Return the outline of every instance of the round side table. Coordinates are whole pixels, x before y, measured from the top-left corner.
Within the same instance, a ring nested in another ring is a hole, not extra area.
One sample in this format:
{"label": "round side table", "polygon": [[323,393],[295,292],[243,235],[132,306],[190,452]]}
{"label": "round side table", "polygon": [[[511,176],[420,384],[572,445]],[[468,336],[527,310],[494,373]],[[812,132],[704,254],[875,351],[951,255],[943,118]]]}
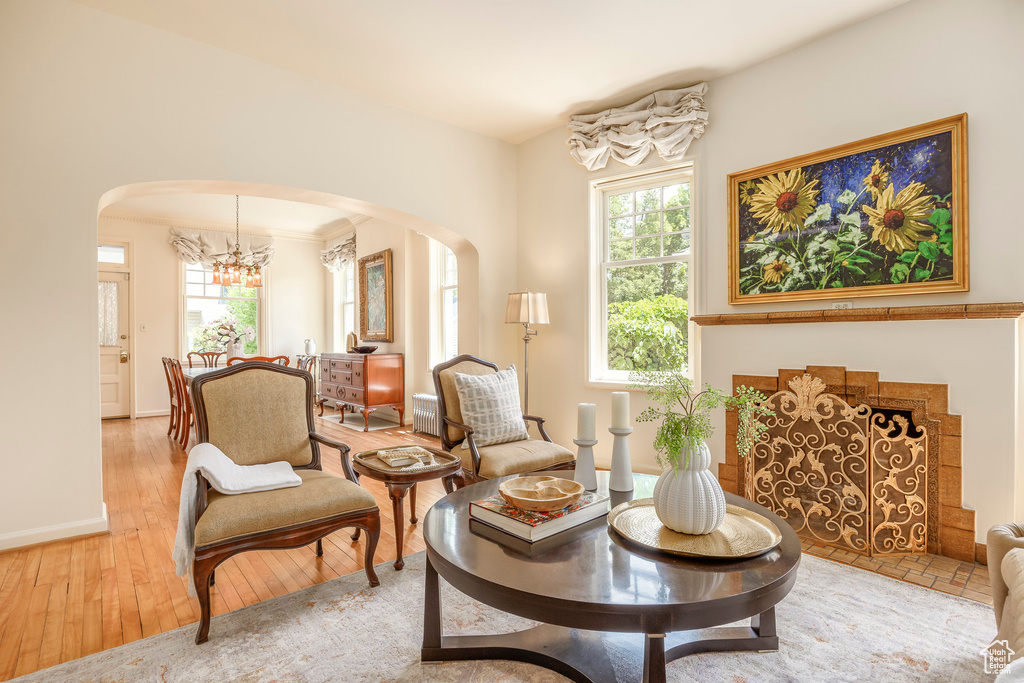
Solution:
{"label": "round side table", "polygon": [[392,446],[387,449],[376,449],[359,452],[352,457],[352,464],[356,473],[384,483],[387,487],[393,506],[397,556],[393,567],[400,571],[404,566],[403,550],[404,520],[403,502],[408,492],[411,510],[410,524],[417,524],[416,507],[416,486],[418,482],[441,478],[446,492],[450,493],[466,484],[462,475],[462,462],[458,456],[438,449],[408,443],[408,447],[417,446],[432,453],[437,464],[433,466],[414,469],[406,469],[390,466],[376,456],[378,450],[388,450],[403,446]]}

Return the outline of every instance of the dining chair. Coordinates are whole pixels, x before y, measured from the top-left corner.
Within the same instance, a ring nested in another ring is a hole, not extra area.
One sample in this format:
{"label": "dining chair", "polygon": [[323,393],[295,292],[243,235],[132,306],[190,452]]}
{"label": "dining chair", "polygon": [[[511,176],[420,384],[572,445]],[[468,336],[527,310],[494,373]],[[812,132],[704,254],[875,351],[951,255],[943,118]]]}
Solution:
{"label": "dining chair", "polygon": [[[200,471],[196,473],[198,481],[195,523],[195,553],[193,579],[201,610],[196,644],[208,640],[211,612],[210,590],[216,567],[233,555],[252,550],[290,549],[316,542],[316,556],[323,556],[322,537],[349,526],[367,532],[362,563],[371,588],[380,584],[372,563],[380,534],[380,512],[373,495],[359,484],[349,458],[349,446],[316,433],[312,411],[313,385],[311,375],[296,369],[265,363],[243,363],[195,378],[192,385],[198,443],[211,443],[238,465],[253,465],[286,461],[303,481],[299,486],[231,495],[222,494],[211,488]],[[320,446],[338,450],[344,477],[322,472]]]}
{"label": "dining chair", "polygon": [[[470,355],[462,355],[434,367],[432,373],[442,421],[441,439],[443,450],[460,455],[463,463],[463,474],[467,484],[514,474],[548,470],[575,470],[575,456],[572,451],[553,442],[544,427],[544,418],[524,414],[521,419],[536,422],[541,440],[528,438],[517,441],[480,446],[474,440],[474,430],[465,424],[455,380],[455,373],[470,375],[488,375],[498,371],[498,365]],[[469,448],[459,447],[465,441]]]}
{"label": "dining chair", "polygon": [[182,450],[187,450],[188,445],[194,420],[194,413],[189,393],[189,388],[182,370],[181,364],[178,359],[170,359],[170,367],[175,386],[179,408],[178,427],[175,435],[175,439]]}
{"label": "dining chair", "polygon": [[187,356],[188,363],[190,368],[194,367],[193,362],[193,356],[198,357],[202,362],[204,367],[217,367],[221,356],[226,356],[226,352],[208,351],[202,352],[189,352]]}
{"label": "dining chair", "polygon": [[240,363],[250,361],[261,361],[280,364],[278,365],[289,366],[290,362],[288,356],[281,355],[272,357],[262,356],[232,357],[227,359],[227,365],[230,366],[236,363]]}
{"label": "dining chair", "polygon": [[180,406],[175,381],[172,376],[172,372],[170,364],[171,359],[167,357],[161,358],[169,393],[170,412],[169,423],[167,434],[169,436],[176,431],[180,414]]}

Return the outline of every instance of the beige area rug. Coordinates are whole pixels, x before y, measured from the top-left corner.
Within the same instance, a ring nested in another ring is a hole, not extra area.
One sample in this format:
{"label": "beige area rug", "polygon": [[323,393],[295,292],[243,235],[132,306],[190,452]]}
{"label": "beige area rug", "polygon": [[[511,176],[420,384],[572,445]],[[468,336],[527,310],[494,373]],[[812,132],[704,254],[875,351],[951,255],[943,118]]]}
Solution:
{"label": "beige area rug", "polygon": [[[322,419],[352,429],[359,431],[363,431],[366,424],[361,413],[347,413],[343,414],[339,412],[335,413],[325,412]],[[397,422],[387,420],[372,413],[369,419],[369,430],[373,431],[400,427]]]}
{"label": "beige area rug", "polygon": [[[214,618],[209,643],[194,645],[195,624],[22,677],[19,681],[313,681],[448,681],[545,683],[568,680],[557,674],[528,664],[505,661],[482,661],[421,664],[419,659],[422,625],[424,554],[409,556],[404,571],[396,572],[389,563],[378,566],[382,585],[370,590],[361,572]],[[715,653],[686,657],[668,664],[668,681],[759,683],[772,681],[849,682],[936,681],[946,683],[993,680],[984,674],[980,651],[994,633],[992,610],[988,606],[804,554],[796,587],[777,608],[780,652]],[[446,634],[497,633],[526,627],[530,623],[472,601],[444,584],[442,599]],[[637,672],[640,663],[614,651],[610,654],[617,671]]]}

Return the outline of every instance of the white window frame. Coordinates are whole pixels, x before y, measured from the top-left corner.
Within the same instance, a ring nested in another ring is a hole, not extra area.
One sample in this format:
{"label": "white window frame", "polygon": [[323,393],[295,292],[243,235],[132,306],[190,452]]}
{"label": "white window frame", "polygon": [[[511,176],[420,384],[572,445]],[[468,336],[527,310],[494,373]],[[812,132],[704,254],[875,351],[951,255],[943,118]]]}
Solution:
{"label": "white window frame", "polygon": [[[684,164],[649,172],[633,173],[590,181],[590,225],[588,247],[590,277],[588,299],[588,334],[586,348],[586,386],[624,389],[630,387],[629,371],[613,370],[607,367],[607,299],[606,274],[609,267],[679,263],[687,263],[687,308],[689,317],[695,315],[694,308],[698,278],[699,249],[696,175],[694,162],[690,161]],[[690,247],[687,254],[636,259],[625,261],[609,261],[609,252],[607,198],[612,195],[657,185],[662,186],[681,181],[690,182]],[[695,325],[688,321],[688,338],[686,375],[696,382],[699,363],[699,339]]]}
{"label": "white window frame", "polygon": [[[184,360],[190,351],[187,320],[186,319],[188,307],[187,302],[188,298],[201,298],[223,300],[233,299],[248,300],[242,297],[213,297],[189,295],[187,288],[187,270],[188,264],[181,262],[179,273],[179,299],[180,305],[178,318],[179,324],[180,359]],[[269,277],[267,269],[262,269],[263,287],[256,288],[257,296],[257,318],[259,327],[257,341],[259,355],[273,355],[269,350],[269,341],[270,337],[269,324],[268,298],[266,293],[270,286]]]}
{"label": "white window frame", "polygon": [[[458,272],[457,257],[447,245],[431,238],[429,244],[430,271],[429,282],[431,293],[429,312],[429,319],[430,332],[429,337],[430,351],[428,355],[431,369],[437,364],[456,356],[449,356],[447,352],[448,342],[444,317],[444,300],[446,292],[453,291],[458,295]],[[456,259],[456,274],[454,284],[447,281],[447,256],[450,252]]]}

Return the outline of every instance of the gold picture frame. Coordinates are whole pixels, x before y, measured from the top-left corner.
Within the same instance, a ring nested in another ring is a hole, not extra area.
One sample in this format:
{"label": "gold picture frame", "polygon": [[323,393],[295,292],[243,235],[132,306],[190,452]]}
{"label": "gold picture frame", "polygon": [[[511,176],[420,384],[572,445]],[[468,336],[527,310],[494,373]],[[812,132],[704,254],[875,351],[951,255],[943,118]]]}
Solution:
{"label": "gold picture frame", "polygon": [[360,340],[367,341],[394,342],[393,282],[392,275],[392,250],[388,249],[360,258],[358,262],[360,329]]}
{"label": "gold picture frame", "polygon": [[728,175],[729,255],[729,304],[737,304],[969,291],[967,117],[965,113]]}

